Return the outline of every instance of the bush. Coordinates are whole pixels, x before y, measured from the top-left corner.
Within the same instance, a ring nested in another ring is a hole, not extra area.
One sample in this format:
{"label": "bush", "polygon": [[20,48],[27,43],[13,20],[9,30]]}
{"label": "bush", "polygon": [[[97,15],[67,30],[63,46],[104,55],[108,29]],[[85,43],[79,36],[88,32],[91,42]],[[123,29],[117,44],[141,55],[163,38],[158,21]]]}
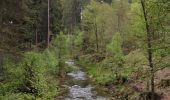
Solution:
{"label": "bush", "polygon": [[9,93],[3,96],[0,96],[0,100],[35,100],[35,97],[29,94],[19,93]]}
{"label": "bush", "polygon": [[87,58],[91,57],[87,55],[82,57],[81,57],[80,61],[77,63],[80,64],[83,68],[84,66],[90,76],[94,78],[95,82],[99,84],[105,84],[109,82],[112,82],[114,80],[115,76],[112,71],[111,67],[113,66],[111,65],[110,64],[108,60],[106,60],[106,59],[101,62],[100,62],[97,64],[93,63]]}
{"label": "bush", "polygon": [[[7,78],[5,82],[1,84],[0,83],[1,91],[0,89],[1,98],[6,98],[8,94],[11,94],[11,96],[9,97],[17,98],[17,100],[32,100],[32,97],[41,98],[49,98],[47,99],[54,98],[57,94],[57,86],[58,82],[55,77],[54,74],[55,74],[56,76],[58,67],[57,69],[58,62],[56,58],[54,53],[48,50],[46,50],[46,51],[38,53],[33,51],[32,52],[28,52],[24,54],[23,59],[19,62],[18,63],[14,62],[13,61],[8,59],[5,65],[6,67],[6,72]],[[27,98],[25,99],[18,99],[20,98]],[[6,99],[8,100],[12,100],[13,99]]]}
{"label": "bush", "polygon": [[23,82],[22,86],[23,85],[20,90],[20,91],[25,92],[32,93],[38,95],[43,95],[45,93],[47,85],[46,87],[46,83],[44,75],[46,74],[44,74],[46,70],[45,71],[46,67],[43,59],[43,55],[39,53],[31,52],[27,52],[29,53],[26,53],[23,60],[21,64],[20,65],[22,69],[23,67]]}
{"label": "bush", "polygon": [[[123,76],[128,77],[134,77],[138,78],[142,76],[142,75],[146,75],[143,73],[145,73],[148,67],[147,64],[148,63],[147,59],[143,53],[139,50],[134,50],[136,51],[131,51],[127,56],[126,54],[125,61],[124,67],[125,66],[123,70],[122,69]],[[143,72],[140,71],[143,70]]]}

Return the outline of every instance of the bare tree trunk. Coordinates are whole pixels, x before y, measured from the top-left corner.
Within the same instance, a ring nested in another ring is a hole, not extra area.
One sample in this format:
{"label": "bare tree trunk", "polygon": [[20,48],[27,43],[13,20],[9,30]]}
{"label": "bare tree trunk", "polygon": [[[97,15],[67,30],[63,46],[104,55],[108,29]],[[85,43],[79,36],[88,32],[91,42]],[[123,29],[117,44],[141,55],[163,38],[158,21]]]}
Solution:
{"label": "bare tree trunk", "polygon": [[117,25],[119,26],[117,26],[119,34],[120,32],[121,34],[120,30],[121,32],[120,27],[120,15],[119,14],[117,15],[118,19],[118,24]]}
{"label": "bare tree trunk", "polygon": [[[61,72],[62,74],[62,70],[61,57],[61,46],[59,46],[58,57],[59,61],[58,68],[59,66],[58,72],[58,76],[62,76]],[[61,45],[61,44],[60,43],[60,45]]]}
{"label": "bare tree trunk", "polygon": [[98,33],[96,21],[95,22],[95,26],[94,24],[95,31],[96,43],[96,48],[97,54],[99,52],[99,48],[98,39]]}
{"label": "bare tree trunk", "polygon": [[0,75],[3,74],[4,71],[3,66],[3,54],[4,53],[0,52]]}
{"label": "bare tree trunk", "polygon": [[150,69],[151,75],[151,84],[150,82],[151,86],[152,100],[154,100],[154,92],[155,94],[154,86],[155,88],[154,83],[154,73],[153,58],[152,45],[151,40],[151,36],[152,38],[151,33],[152,35],[148,21],[148,19],[145,6],[145,0],[141,0],[141,3],[143,11],[145,22],[146,29],[147,33],[147,40],[148,52],[147,50],[148,54],[148,58],[149,64],[151,71]]}
{"label": "bare tree trunk", "polygon": [[36,47],[38,47],[38,36],[37,27],[36,30],[36,36],[35,37]]}
{"label": "bare tree trunk", "polygon": [[[71,55],[73,58],[74,52],[74,41],[73,37],[74,39],[73,30],[73,26],[75,25],[71,24],[71,28],[70,26],[71,30],[70,28],[70,34],[71,38],[70,36],[71,40]],[[73,18],[72,19],[73,21]]]}
{"label": "bare tree trunk", "polygon": [[120,9],[119,7],[120,10],[118,10],[117,15],[117,30],[121,35],[122,33],[121,28],[122,24],[121,26],[121,20],[123,20],[123,12],[121,10],[123,10],[123,0],[120,0]]}
{"label": "bare tree trunk", "polygon": [[48,27],[47,40],[47,48],[49,48],[50,35],[50,14],[49,16],[50,12],[50,0],[48,0]]}
{"label": "bare tree trunk", "polygon": [[[58,76],[60,77],[64,77],[65,73],[64,74],[64,69],[62,57],[62,45],[61,47],[62,43],[60,41],[59,43],[58,50],[59,48],[58,55],[58,61],[59,59],[58,66]],[[61,39],[58,40],[63,41]]]}

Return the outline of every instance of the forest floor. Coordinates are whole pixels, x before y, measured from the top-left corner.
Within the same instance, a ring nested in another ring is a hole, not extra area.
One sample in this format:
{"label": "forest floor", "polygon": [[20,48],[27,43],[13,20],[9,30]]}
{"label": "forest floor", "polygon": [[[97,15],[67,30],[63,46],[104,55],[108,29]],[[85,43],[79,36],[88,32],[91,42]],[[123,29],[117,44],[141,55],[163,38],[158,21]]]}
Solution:
{"label": "forest floor", "polygon": [[[170,67],[166,68],[162,70],[159,70],[159,71],[155,73],[155,87],[156,93],[157,93],[161,96],[161,100],[170,100],[170,85],[169,87],[170,83]],[[130,83],[130,86],[134,89],[139,92],[144,92],[146,89],[146,84],[144,82],[140,81],[137,81]],[[166,80],[167,83],[162,83],[162,80]],[[167,85],[169,86],[166,86]]]}
{"label": "forest floor", "polygon": [[163,86],[162,87],[160,83],[161,83],[161,80],[168,80],[169,82],[166,84],[161,84],[163,85],[170,85],[170,82],[169,84],[170,80],[170,67],[166,68],[157,72],[155,76],[156,86],[156,91],[160,94],[162,94],[162,98],[163,96],[162,100],[170,100],[170,87]]}

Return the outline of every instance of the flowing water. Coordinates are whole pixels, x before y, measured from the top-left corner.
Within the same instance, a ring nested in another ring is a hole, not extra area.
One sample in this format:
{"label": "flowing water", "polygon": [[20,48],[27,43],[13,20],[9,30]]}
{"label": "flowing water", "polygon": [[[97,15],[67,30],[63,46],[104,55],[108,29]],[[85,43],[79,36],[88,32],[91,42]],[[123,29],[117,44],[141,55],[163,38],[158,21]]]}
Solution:
{"label": "flowing water", "polygon": [[[59,99],[62,100],[109,100],[109,99],[98,95],[98,94],[95,90],[93,86],[91,85],[90,84],[88,77],[88,76],[85,72],[80,69],[69,73],[67,73],[67,76],[69,80],[65,82],[65,87],[69,88],[68,89],[67,95],[66,93],[63,98]],[[75,67],[74,61],[72,60],[70,60],[66,62],[69,66],[70,67]]]}

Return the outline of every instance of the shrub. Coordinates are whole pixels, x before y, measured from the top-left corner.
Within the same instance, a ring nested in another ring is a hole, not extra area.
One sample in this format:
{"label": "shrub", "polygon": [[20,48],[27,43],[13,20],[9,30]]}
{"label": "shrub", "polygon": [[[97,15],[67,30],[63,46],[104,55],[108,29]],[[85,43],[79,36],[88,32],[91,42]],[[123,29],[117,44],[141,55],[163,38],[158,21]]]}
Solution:
{"label": "shrub", "polygon": [[[2,89],[0,90],[1,98],[6,98],[8,94],[15,94],[17,95],[12,95],[9,97],[17,98],[20,100],[33,100],[30,98],[34,97],[39,98],[49,98],[47,99],[54,98],[57,94],[57,85],[58,83],[54,76],[54,73],[57,73],[57,66],[58,62],[53,52],[46,50],[46,51],[38,53],[33,51],[25,53],[21,61],[17,63],[13,62],[13,61],[8,59],[7,61],[9,61],[5,64],[6,68],[6,72],[7,78],[5,82],[0,85],[0,86]],[[27,98],[25,99],[19,99],[20,98]],[[6,99],[9,100],[11,99]]]}
{"label": "shrub", "polygon": [[46,83],[44,75],[46,74],[44,74],[46,70],[45,69],[45,64],[42,56],[43,56],[42,54],[33,52],[30,52],[26,53],[23,60],[21,64],[20,65],[22,69],[23,67],[23,74],[24,78],[23,79],[23,83],[20,91],[31,93],[38,95],[43,95],[45,93],[47,85],[46,87]]}
{"label": "shrub", "polygon": [[[123,75],[127,77],[131,77],[135,75],[135,73],[139,75],[136,76],[134,77],[139,77],[140,75],[140,78],[142,74],[143,76],[146,69],[147,71],[148,66],[147,68],[147,59],[143,53],[139,50],[134,50],[136,51],[131,51],[125,58],[124,70],[122,70]],[[143,72],[140,71],[143,70]]]}

